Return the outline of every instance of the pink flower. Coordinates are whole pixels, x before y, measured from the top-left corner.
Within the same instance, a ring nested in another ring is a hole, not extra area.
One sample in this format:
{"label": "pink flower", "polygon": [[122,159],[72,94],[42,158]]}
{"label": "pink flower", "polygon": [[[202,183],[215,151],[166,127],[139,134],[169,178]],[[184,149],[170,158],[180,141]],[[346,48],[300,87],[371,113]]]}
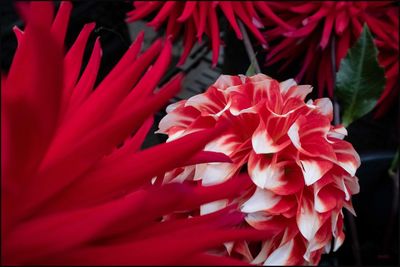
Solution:
{"label": "pink flower", "polygon": [[355,173],[360,164],[360,159],[350,143],[343,140],[347,132],[343,126],[332,126],[332,103],[327,97],[303,102],[306,96],[313,88],[307,85],[299,85],[292,79],[280,83],[264,74],[258,74],[251,77],[223,75],[204,93],[171,105],[167,109],[167,115],[160,121],[159,132],[168,134],[168,143],[190,134],[212,127],[215,123],[226,122],[231,125],[222,135],[207,144],[204,150],[224,153],[232,159],[232,163],[227,162],[198,164],[169,172],[163,177],[157,177],[165,183],[173,181],[198,180],[204,185],[211,186],[229,180],[242,170],[250,175],[253,185],[250,191],[233,201],[227,199],[202,205],[200,214],[207,214],[233,203],[238,204],[243,212],[247,214],[246,220],[249,225],[257,229],[277,229],[281,232],[272,239],[265,240],[258,256],[254,260],[246,243],[226,244],[229,253],[238,253],[251,262],[276,265],[289,264],[318,263],[321,253],[330,250],[330,243],[333,234],[335,251],[344,241],[342,207],[354,212],[351,203],[351,195],[358,193],[359,189]]}
{"label": "pink flower", "polygon": [[190,211],[198,208],[200,204],[224,198],[232,199],[250,184],[245,176],[208,188],[187,184],[151,185],[151,178],[172,169],[198,163],[230,160],[220,154],[201,152],[202,147],[222,132],[223,125],[188,135],[181,139],[141,151],[140,147],[153,122],[152,115],[180,90],[181,74],[174,78],[157,91],[153,92],[169,65],[171,54],[171,42],[158,40],[146,51],[139,55],[143,37],[141,33],[119,62],[101,83],[94,89],[94,85],[101,58],[101,47],[97,38],[88,64],[80,76],[83,52],[94,24],[85,25],[72,47],[64,56],[63,45],[72,4],[64,1],[53,21],[53,4],[49,2],[32,2],[26,14],[27,22],[24,32],[16,28],[18,47],[8,74],[2,74],[1,101],[2,217],[2,264],[9,265],[124,265],[143,264],[166,265],[198,263],[203,264],[238,264],[237,260],[211,255],[207,250],[220,246],[223,242],[272,236],[273,231],[261,231],[233,229],[244,217],[230,207],[215,213],[191,218],[181,218],[160,221],[164,216],[177,211]]}
{"label": "pink flower", "polygon": [[183,30],[183,41],[184,49],[179,64],[183,64],[194,45],[196,39],[201,40],[203,35],[207,35],[210,40],[213,52],[212,65],[217,64],[221,40],[220,39],[220,31],[217,12],[221,11],[225,16],[235,32],[238,39],[242,39],[242,34],[237,22],[238,19],[244,23],[250,31],[261,44],[267,44],[265,40],[258,28],[262,27],[260,16],[264,17],[268,20],[278,24],[285,28],[292,29],[287,24],[276,16],[271,10],[266,3],[259,1],[252,2],[222,1],[134,1],[135,9],[127,14],[129,22],[139,20],[144,18],[156,11],[158,13],[148,25],[153,27],[157,30],[164,24],[166,24],[166,35],[175,38],[179,36]]}
{"label": "pink flower", "polygon": [[[348,50],[358,38],[361,32],[363,24],[366,23],[376,37],[379,50],[379,61],[385,68],[388,80],[385,91],[380,98],[379,103],[388,103],[399,90],[394,84],[394,80],[397,80],[398,66],[397,62],[398,48],[398,8],[390,1],[375,2],[355,1],[320,1],[310,2],[295,1],[291,2],[269,2],[270,8],[284,21],[296,29],[288,30],[279,25],[265,32],[271,44],[270,49],[267,53],[266,64],[271,65],[281,61],[280,71],[293,67],[293,62],[299,61],[300,69],[295,80],[318,84],[318,92],[321,97],[327,88],[328,96],[332,97],[334,89],[332,63],[332,38],[335,38],[335,65],[338,70],[341,59],[347,54]],[[384,104],[380,104],[382,109]]]}

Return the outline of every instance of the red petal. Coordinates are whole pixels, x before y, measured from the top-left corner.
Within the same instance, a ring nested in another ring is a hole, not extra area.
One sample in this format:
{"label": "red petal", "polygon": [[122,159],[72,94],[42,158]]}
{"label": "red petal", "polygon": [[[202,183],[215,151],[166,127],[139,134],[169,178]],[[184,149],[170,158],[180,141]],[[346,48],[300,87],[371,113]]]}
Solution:
{"label": "red petal", "polygon": [[78,37],[66,55],[64,61],[64,83],[62,103],[63,106],[62,109],[66,108],[68,104],[74,87],[80,73],[81,69],[82,60],[86,45],[90,34],[93,30],[95,26],[95,23],[89,23],[84,26]]}
{"label": "red petal", "polygon": [[176,3],[175,1],[171,1],[169,2],[164,2],[162,7],[156,16],[152,21],[148,23],[148,25],[153,27],[157,30],[170,14],[174,7]]}
{"label": "red petal", "polygon": [[326,213],[322,214],[316,212],[313,206],[312,196],[310,196],[307,194],[303,193],[303,197],[300,201],[299,210],[296,218],[297,224],[301,233],[303,237],[310,241],[314,238],[317,232],[330,215],[330,213]]}
{"label": "red petal", "polygon": [[232,161],[226,154],[218,152],[206,151],[201,151],[195,155],[189,160],[185,163],[185,166],[203,163],[214,162],[223,162],[232,163]]}
{"label": "red petal", "polygon": [[197,1],[188,1],[184,3],[185,6],[183,10],[181,15],[180,16],[176,21],[183,22],[189,18],[192,14],[194,11],[196,7]]}
{"label": "red petal", "polygon": [[260,13],[261,11],[265,17],[272,20],[273,21],[278,25],[282,27],[287,30],[293,30],[293,27],[291,26],[285,22],[270,9],[268,5],[268,2],[255,1],[254,3],[256,6],[256,7],[260,9]]}
{"label": "red petal", "polygon": [[241,6],[243,3],[233,1],[232,3],[234,10],[242,22],[246,25],[256,38],[257,40],[263,44],[266,44],[266,40],[265,39],[261,33],[255,26],[248,16],[245,13],[242,6]]}
{"label": "red petal", "polygon": [[340,140],[336,140],[332,145],[334,150],[335,151],[337,160],[336,163],[349,173],[351,176],[355,176],[356,171],[360,165],[361,164],[359,155],[358,154],[354,149],[352,145],[348,142]]}
{"label": "red petal", "polygon": [[88,63],[82,75],[74,89],[72,93],[70,101],[65,116],[69,117],[68,116],[72,113],[89,97],[92,92],[94,84],[96,80],[97,75],[100,65],[102,50],[100,46],[100,42],[99,38],[97,38],[90,58]]}
{"label": "red petal", "polygon": [[328,119],[318,114],[311,114],[306,117],[302,115],[298,118],[294,124],[289,128],[288,134],[293,144],[300,152],[312,157],[318,157],[332,161],[336,161],[336,156],[333,149],[326,139],[326,135],[330,128],[330,123]]}
{"label": "red petal", "polygon": [[61,46],[63,46],[67,29],[72,8],[72,3],[67,1],[62,1],[56,16],[54,20],[51,28],[51,32],[52,34]]}
{"label": "red petal", "polygon": [[181,57],[179,60],[178,65],[182,65],[186,60],[190,52],[194,45],[195,41],[195,28],[194,24],[192,20],[189,20],[186,25],[185,28],[183,46],[184,44],[184,49],[182,53]]}
{"label": "red petal", "polygon": [[[32,16],[25,29],[24,37],[18,47],[8,74],[7,80],[2,90],[5,116],[9,122],[10,153],[9,158],[10,176],[18,182],[20,175],[26,171],[31,172],[39,162],[54,132],[58,115],[60,102],[60,92],[56,89],[62,87],[62,49],[55,41],[48,31],[38,25],[49,23],[33,20],[46,20],[50,14],[44,14],[54,7],[51,2],[42,6],[35,5],[35,9],[41,17]],[[22,80],[20,74],[25,73]]]}
{"label": "red petal", "polygon": [[211,31],[212,53],[212,66],[215,67],[218,62],[220,45],[220,34],[217,16],[216,15],[216,9],[211,9],[213,10],[209,10]]}
{"label": "red petal", "polygon": [[238,39],[242,40],[243,37],[239,27],[237,23],[231,3],[223,1],[221,1],[220,0],[219,5],[222,11],[226,17],[230,24],[234,30]]}
{"label": "red petal", "polygon": [[145,17],[155,10],[161,5],[164,3],[158,1],[146,2],[142,2],[138,1],[134,3],[136,4],[137,3],[143,3],[143,4],[139,6],[137,5],[135,10],[133,10],[127,13],[128,16],[127,21],[128,22],[139,20]]}

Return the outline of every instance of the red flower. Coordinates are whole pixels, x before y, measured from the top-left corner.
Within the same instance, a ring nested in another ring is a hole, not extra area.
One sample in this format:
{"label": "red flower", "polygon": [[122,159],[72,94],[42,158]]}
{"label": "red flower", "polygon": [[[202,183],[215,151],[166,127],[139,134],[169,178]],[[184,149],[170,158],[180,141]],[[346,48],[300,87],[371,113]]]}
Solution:
{"label": "red flower", "polygon": [[266,34],[271,42],[271,48],[267,55],[266,62],[268,66],[280,61],[285,61],[280,70],[287,69],[294,60],[300,60],[301,68],[296,78],[297,81],[305,81],[318,84],[318,92],[321,97],[326,88],[329,96],[333,97],[332,44],[332,38],[335,37],[335,66],[339,69],[341,59],[345,56],[348,50],[358,38],[362,30],[362,26],[365,22],[376,37],[379,50],[379,62],[385,67],[387,79],[386,88],[378,103],[389,102],[390,96],[398,93],[398,88],[394,84],[398,77],[398,7],[392,5],[393,2],[385,1],[381,2],[343,1],[324,1],[306,2],[296,1],[292,2],[269,2],[270,8],[287,23],[297,29],[292,31],[279,26],[267,31]]}
{"label": "red flower", "polygon": [[[101,47],[97,38],[88,64],[80,76],[82,56],[89,36],[95,25],[90,23],[84,27],[74,44],[64,56],[63,45],[71,8],[70,2],[63,2],[54,20],[52,2],[32,2],[26,17],[28,21],[24,32],[17,29],[18,47],[8,74],[2,76],[1,104],[2,162],[2,264],[11,265],[50,264],[84,265],[181,264],[195,263],[206,264],[238,264],[235,260],[206,254],[208,250],[230,240],[255,239],[271,236],[274,231],[235,230],[231,228],[242,220],[242,215],[231,211],[233,207],[205,216],[162,221],[163,216],[176,211],[190,211],[205,203],[223,198],[231,199],[249,184],[243,175],[234,181],[208,188],[185,184],[151,185],[151,178],[177,167],[214,160],[227,161],[221,154],[199,152],[203,147],[223,130],[223,125],[192,134],[178,140],[141,151],[140,147],[152,123],[152,114],[159,109],[180,89],[181,74],[174,78],[156,93],[152,92],[169,66],[172,43],[157,41],[144,53],[138,54],[144,37],[141,33],[116,66],[97,87],[93,88],[101,58]],[[147,67],[154,61],[151,69]]]}
{"label": "red flower", "polygon": [[179,64],[183,64],[194,45],[196,38],[201,41],[203,34],[207,35],[210,39],[213,52],[213,56],[212,61],[214,66],[217,64],[221,40],[217,13],[220,9],[227,19],[234,30],[238,39],[242,39],[242,34],[238,25],[237,18],[244,23],[261,44],[266,44],[265,40],[258,28],[262,26],[259,15],[260,15],[286,28],[291,29],[288,25],[276,16],[271,10],[266,3],[260,1],[248,2],[226,1],[134,1],[135,9],[127,14],[129,23],[144,18],[156,10],[158,13],[148,25],[153,27],[157,30],[162,24],[167,24],[166,35],[175,38],[183,31],[183,39],[184,49]]}
{"label": "red flower", "polygon": [[[344,240],[342,207],[345,207],[354,213],[350,199],[352,194],[358,193],[358,183],[355,173],[360,164],[360,159],[350,143],[342,140],[347,133],[343,126],[331,127],[332,113],[332,103],[327,97],[304,103],[305,96],[312,91],[311,86],[298,85],[291,79],[280,83],[263,74],[258,74],[252,77],[223,75],[204,93],[172,105],[167,108],[168,114],[160,121],[159,132],[169,134],[168,142],[195,132],[212,127],[217,122],[228,122],[231,126],[219,137],[205,146],[205,151],[223,152],[231,158],[233,162],[199,164],[172,171],[162,178],[164,182],[190,180],[200,180],[203,185],[209,186],[227,181],[243,169],[249,174],[253,182],[252,189],[232,202],[241,206],[241,211],[247,214],[246,222],[256,229],[277,229],[281,232],[273,238],[265,241],[259,254],[254,260],[246,243],[227,244],[228,252],[235,251],[254,263],[261,263],[274,265],[311,263],[317,264],[323,251],[329,251],[332,233],[335,239],[334,251],[338,248]],[[226,199],[201,206],[201,214],[207,214],[233,203]]]}
{"label": "red flower", "polygon": [[399,60],[398,62],[399,54],[399,8],[391,7],[380,17],[377,19],[373,19],[370,23],[372,32],[376,35],[375,42],[379,51],[378,58],[379,62],[385,69],[386,83],[384,91],[378,101],[376,115],[378,117],[383,115],[392,105],[398,99],[400,90],[399,83]]}

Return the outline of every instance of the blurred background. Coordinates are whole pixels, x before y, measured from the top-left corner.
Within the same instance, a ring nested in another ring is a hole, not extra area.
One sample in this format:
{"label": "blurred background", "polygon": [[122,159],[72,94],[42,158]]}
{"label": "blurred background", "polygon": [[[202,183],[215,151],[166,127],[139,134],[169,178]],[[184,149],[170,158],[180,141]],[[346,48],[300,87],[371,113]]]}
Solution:
{"label": "blurred background", "polygon": [[[345,216],[345,226],[346,240],[338,252],[323,256],[320,265],[336,266],[341,265],[399,265],[399,214],[398,210],[399,182],[398,174],[390,174],[388,171],[396,150],[399,145],[399,100],[381,119],[374,119],[372,114],[368,114],[349,126],[347,140],[351,142],[361,156],[362,164],[357,173],[359,180],[361,192],[353,197],[353,202],[357,217],[352,220]],[[101,45],[104,50],[97,82],[103,79],[124,53],[140,31],[145,30],[144,50],[156,39],[163,36],[163,31],[156,32],[151,28],[146,26],[146,20],[127,24],[125,20],[125,14],[133,8],[132,1],[72,1],[74,5],[67,34],[66,42],[67,48],[71,45],[85,23],[96,21],[96,26],[85,52],[83,69],[88,59],[96,36],[100,36]],[[173,56],[171,67],[163,81],[167,80],[178,72],[187,73],[181,92],[169,102],[175,102],[205,91],[221,74],[244,74],[248,68],[250,64],[243,42],[237,39],[221,15],[220,20],[223,29],[221,37],[226,45],[221,49],[217,67],[211,68],[211,49],[206,41],[195,46],[185,64],[179,67],[175,66],[182,52],[182,45],[179,41],[174,45]],[[7,73],[15,51],[17,43],[12,29],[15,24],[22,30],[24,26],[16,11],[13,1],[9,0],[0,2],[1,48],[1,73]],[[159,121],[166,113],[162,110],[156,114],[155,123],[143,146],[147,147],[165,141],[166,137],[162,135],[153,135]],[[283,80],[293,77],[295,72],[282,74],[271,68],[266,68],[261,64],[262,72],[278,80]],[[254,47],[259,62],[263,62],[265,55],[261,48]],[[255,42],[250,35],[250,40]]]}

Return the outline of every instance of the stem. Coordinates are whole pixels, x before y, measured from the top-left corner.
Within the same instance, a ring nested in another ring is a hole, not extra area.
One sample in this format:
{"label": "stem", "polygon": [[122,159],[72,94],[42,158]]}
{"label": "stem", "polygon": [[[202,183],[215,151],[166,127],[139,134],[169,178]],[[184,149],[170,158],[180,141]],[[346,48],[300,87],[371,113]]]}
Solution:
{"label": "stem", "polygon": [[[335,41],[335,36],[336,35],[332,34],[331,49],[331,54],[332,74],[333,86],[335,89],[336,81],[336,68],[337,70],[336,64],[336,60]],[[337,101],[337,99],[334,94],[333,99],[333,105],[334,121],[334,125],[337,125],[341,123],[340,116],[340,107]]]}
{"label": "stem", "polygon": [[334,120],[334,125],[336,125],[340,124],[340,107],[335,97],[333,103]]}
{"label": "stem", "polygon": [[[355,261],[355,265],[361,265],[361,260],[360,247],[359,243],[357,230],[354,217],[348,210],[344,210],[344,214],[348,220],[348,224],[351,236],[353,254]],[[333,88],[336,84],[336,57],[335,36],[336,35],[332,34],[331,45],[331,56],[332,72]],[[335,96],[334,95],[333,99],[334,125],[337,125],[341,123],[340,116],[340,107]]]}
{"label": "stem", "polygon": [[392,183],[392,195],[393,193],[392,202],[392,207],[390,216],[388,221],[387,226],[385,233],[382,251],[379,256],[385,258],[389,257],[389,255],[388,251],[390,247],[390,244],[389,244],[393,237],[392,229],[393,229],[395,222],[395,218],[397,214],[398,210],[399,192],[399,170],[396,171],[388,174],[390,176]]}
{"label": "stem", "polygon": [[243,39],[246,51],[248,55],[250,62],[250,64],[254,64],[254,68],[256,72],[257,73],[261,73],[261,70],[256,58],[253,48],[250,41],[249,37],[245,28],[243,24],[240,20],[238,20],[238,24],[243,35]]}

